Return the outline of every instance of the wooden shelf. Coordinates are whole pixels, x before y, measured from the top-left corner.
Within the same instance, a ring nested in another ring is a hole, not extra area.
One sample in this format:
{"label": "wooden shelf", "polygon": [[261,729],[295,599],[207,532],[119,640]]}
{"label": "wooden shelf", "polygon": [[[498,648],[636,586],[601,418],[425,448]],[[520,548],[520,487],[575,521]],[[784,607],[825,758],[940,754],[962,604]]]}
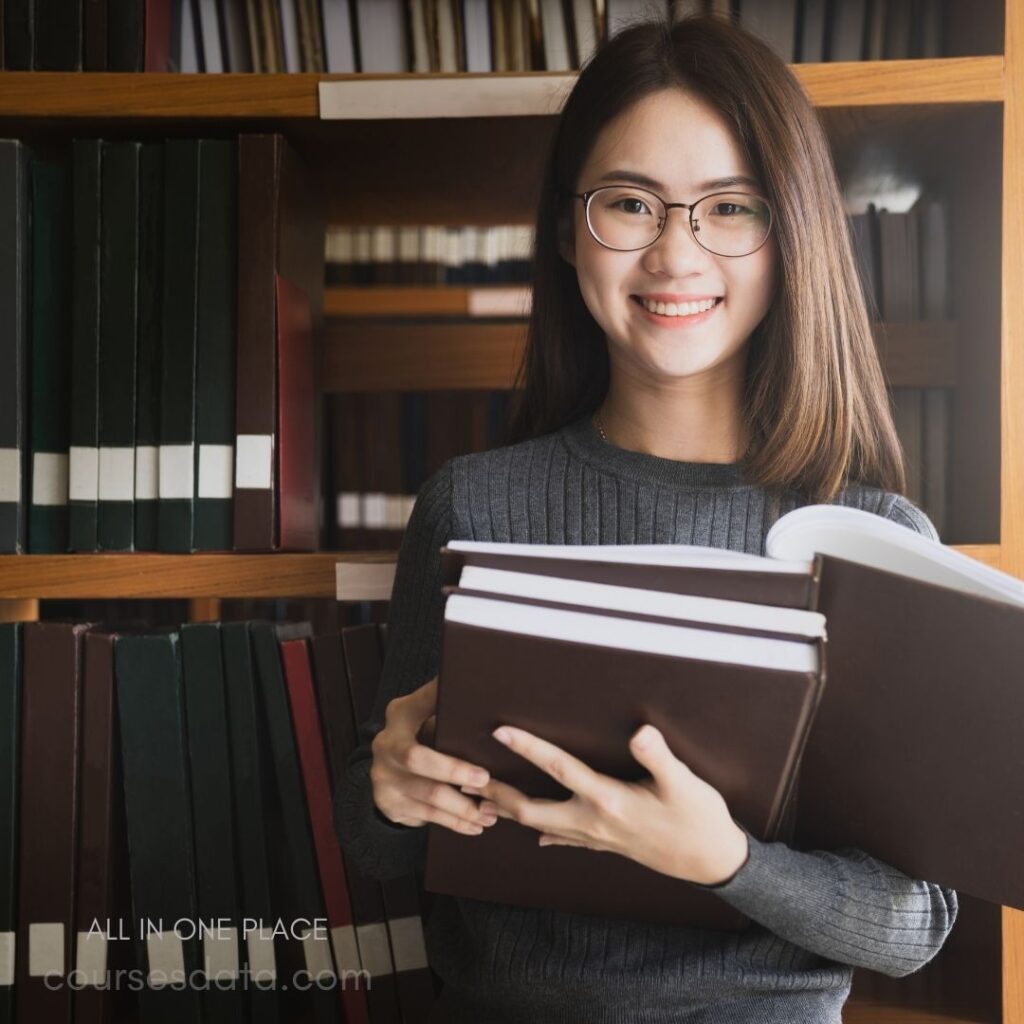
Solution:
{"label": "wooden shelf", "polygon": [[[256,119],[318,120],[320,116],[319,84],[338,83],[330,88],[343,87],[345,82],[392,81],[404,84],[415,97],[425,81],[452,79],[467,82],[466,89],[475,91],[474,80],[512,79],[522,81],[524,92],[535,92],[538,80],[555,78],[571,80],[576,76],[550,72],[441,75],[397,74],[392,75],[85,73],[48,72],[4,72],[0,101],[0,117],[32,118],[145,119],[184,118],[241,121]],[[1004,59],[1001,55],[860,63],[797,64],[791,67],[817,107],[879,106],[909,104],[1002,102],[1004,94]],[[452,106],[440,106],[428,116],[439,118],[459,116],[457,100]]]}
{"label": "wooden shelf", "polygon": [[339,561],[364,566],[395,563],[395,551],[254,554],[230,553],[173,555],[142,553],[116,554],[15,555],[0,556],[0,599],[195,598],[334,598],[336,593],[336,565]]}
{"label": "wooden shelf", "polygon": [[451,316],[470,317],[502,316],[522,318],[528,315],[531,302],[531,290],[528,286],[495,284],[464,287],[441,285],[412,285],[334,286],[324,290],[324,316],[333,318],[376,317]]}
{"label": "wooden shelf", "polygon": [[[418,293],[395,305],[389,305],[398,289],[383,290],[374,319],[339,318],[335,313],[326,326],[323,387],[327,392],[468,389],[498,389],[511,387],[526,339],[526,322],[443,321],[411,322],[407,319],[381,320],[386,311],[393,317],[401,307],[403,316],[428,315],[428,301],[418,308]],[[949,322],[889,324],[878,334],[888,381],[895,387],[954,387],[956,383],[956,324]],[[465,305],[467,289],[436,289],[449,292],[453,304]],[[367,287],[359,301],[367,306],[375,300]],[[327,303],[336,309],[340,300],[333,298]]]}
{"label": "wooden shelf", "polygon": [[[231,553],[170,555],[147,553],[110,554],[0,555],[0,600],[56,599],[177,598],[336,598],[339,575],[345,575],[350,600],[379,600],[384,580],[388,590],[397,559],[397,550],[257,554]],[[999,545],[958,545],[956,549],[998,569],[1000,562]]]}

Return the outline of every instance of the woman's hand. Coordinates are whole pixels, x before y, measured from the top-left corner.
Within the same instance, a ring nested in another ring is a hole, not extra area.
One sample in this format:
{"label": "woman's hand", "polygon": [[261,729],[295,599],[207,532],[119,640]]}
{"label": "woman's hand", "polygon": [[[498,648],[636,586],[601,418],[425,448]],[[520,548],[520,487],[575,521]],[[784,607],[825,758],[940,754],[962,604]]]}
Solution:
{"label": "woman's hand", "polygon": [[489,774],[479,767],[441,753],[420,742],[421,731],[430,734],[437,701],[437,676],[407,696],[394,698],[386,707],[384,728],[375,736],[371,746],[373,757],[370,773],[374,802],[382,814],[394,823],[417,827],[433,822],[463,834],[476,835],[497,820],[495,814],[481,811],[476,801],[460,793],[457,787],[464,785],[484,786],[489,781]]}
{"label": "woman's hand", "polygon": [[560,748],[523,730],[505,726],[494,731],[495,738],[554,778],[575,795],[564,801],[530,799],[509,785],[493,780],[485,786],[465,788],[464,792],[485,797],[480,807],[540,831],[539,845],[568,845],[621,854],[662,873],[704,885],[717,885],[731,878],[746,861],[749,849],[746,834],[732,819],[723,797],[672,754],[659,730],[648,724],[631,737],[630,751],[652,777],[637,783],[625,783],[597,772]]}

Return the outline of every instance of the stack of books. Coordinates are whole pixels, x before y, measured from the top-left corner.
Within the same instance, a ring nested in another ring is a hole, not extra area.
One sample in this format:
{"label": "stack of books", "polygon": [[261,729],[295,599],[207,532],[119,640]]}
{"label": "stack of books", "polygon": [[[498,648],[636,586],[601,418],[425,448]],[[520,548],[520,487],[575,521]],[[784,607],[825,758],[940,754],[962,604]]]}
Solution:
{"label": "stack of books", "polygon": [[[436,736],[437,748],[475,764],[533,797],[555,799],[570,795],[545,774],[491,737],[499,724],[515,725],[552,742],[605,774],[628,781],[644,777],[628,751],[628,738],[645,722],[659,727],[676,756],[722,793],[736,820],[759,840],[783,840],[806,849],[860,848],[903,871],[996,903],[1023,908],[1024,788],[1019,730],[1024,701],[1018,678],[1024,662],[1024,583],[876,515],[840,506],[808,506],[783,516],[768,534],[765,557],[686,546],[558,546],[452,541],[442,552],[446,583]],[[468,837],[431,825],[425,886],[434,891],[485,900],[668,923],[736,929],[744,920],[710,891],[647,869],[625,857],[568,847],[538,848],[536,832],[502,818],[481,836]]]}

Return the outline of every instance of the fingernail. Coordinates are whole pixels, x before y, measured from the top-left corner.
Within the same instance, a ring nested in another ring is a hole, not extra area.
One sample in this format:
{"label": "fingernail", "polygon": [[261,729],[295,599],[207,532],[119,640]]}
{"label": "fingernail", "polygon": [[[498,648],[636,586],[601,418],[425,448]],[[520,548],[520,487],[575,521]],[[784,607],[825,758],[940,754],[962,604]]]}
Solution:
{"label": "fingernail", "polygon": [[510,731],[503,727],[498,727],[492,734],[495,739],[504,744],[510,744],[512,737]]}
{"label": "fingernail", "polygon": [[491,815],[497,815],[499,812],[499,808],[492,802],[484,800],[479,806],[479,809],[482,814]]}
{"label": "fingernail", "polygon": [[542,847],[546,846],[551,845],[551,841],[545,838],[546,837],[541,837],[538,842],[538,845]]}
{"label": "fingernail", "polygon": [[490,826],[496,823],[497,819],[497,816],[493,814],[482,814],[479,820],[485,826]]}
{"label": "fingernail", "polygon": [[470,825],[469,830],[470,834],[476,835],[480,835],[483,831],[483,827],[478,825]]}
{"label": "fingernail", "polygon": [[471,786],[465,785],[460,787],[462,792],[467,795],[476,796],[481,796],[482,794],[480,790]]}
{"label": "fingernail", "polygon": [[485,786],[489,780],[489,776],[487,772],[482,770],[475,770],[470,773],[470,784],[475,787]]}
{"label": "fingernail", "polygon": [[634,737],[633,743],[636,748],[642,750],[647,748],[653,738],[653,729],[649,726],[643,726]]}

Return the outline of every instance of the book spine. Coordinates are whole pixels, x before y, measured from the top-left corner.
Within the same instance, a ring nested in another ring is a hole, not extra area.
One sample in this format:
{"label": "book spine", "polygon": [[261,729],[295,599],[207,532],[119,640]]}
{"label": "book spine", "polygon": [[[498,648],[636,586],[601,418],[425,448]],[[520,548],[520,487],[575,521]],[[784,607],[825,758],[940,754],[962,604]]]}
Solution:
{"label": "book spine", "polygon": [[154,551],[158,548],[158,500],[160,424],[160,372],[162,353],[163,227],[164,199],[164,147],[161,143],[144,144],[141,152],[139,182],[138,347],[136,390],[135,479],[135,520],[134,524],[135,550]]}
{"label": "book spine", "polygon": [[199,203],[199,140],[170,140],[165,143],[164,252],[159,477],[158,544],[162,552],[190,552],[194,547],[195,374],[197,335]]}
{"label": "book spine", "polygon": [[242,1022],[244,1018],[244,990],[235,984],[239,977],[239,938],[241,934],[236,867],[236,840],[232,815],[232,780],[229,757],[229,733],[219,624],[213,623],[183,625],[180,632],[183,663],[189,768],[195,844],[197,908],[200,921],[216,923],[202,938],[206,976],[220,980],[206,989],[203,999],[207,1020]]}
{"label": "book spine", "polygon": [[62,0],[34,0],[34,51],[33,69],[44,71],[82,71],[83,32],[81,4],[69,4]]}
{"label": "book spine", "polygon": [[145,0],[144,57],[144,70],[148,72],[170,72],[171,23],[173,7],[173,0]]}
{"label": "book spine", "polygon": [[28,71],[33,69],[34,0],[5,0],[2,11],[4,44],[4,66],[6,70],[17,70]]}
{"label": "book spine", "polygon": [[103,147],[101,140],[76,140],[74,144],[73,215],[74,220],[72,374],[69,464],[69,550],[83,552],[95,551],[97,543],[97,514],[99,467],[99,439],[98,435],[100,296],[101,190]]}
{"label": "book spine", "polygon": [[83,47],[84,71],[106,71],[108,66],[108,0],[84,0],[83,21]]}
{"label": "book spine", "polygon": [[237,152],[234,142],[206,140],[200,143],[198,329],[202,342],[197,349],[196,380],[195,549],[200,550],[232,550],[234,459],[236,316],[237,286]]}
{"label": "book spine", "polygon": [[102,169],[102,220],[100,326],[99,436],[99,499],[97,517],[97,549],[127,552],[134,549],[136,359],[138,312],[139,164],[141,145],[133,141],[107,144]]}
{"label": "book spine", "polygon": [[115,917],[115,852],[118,839],[115,829],[122,824],[117,812],[119,782],[116,761],[113,655],[113,634],[98,631],[86,634],[82,691],[82,727],[80,806],[80,828],[77,858],[78,881],[75,914],[75,969],[82,984],[74,993],[74,1021],[78,1024],[109,1019],[111,994],[107,976],[109,953],[109,925]]}
{"label": "book spine", "polygon": [[237,364],[236,447],[233,543],[235,550],[270,550],[277,546],[276,519],[277,405],[275,269],[277,252],[279,186],[281,141],[276,135],[242,135],[239,140],[238,327]]}
{"label": "book spine", "polygon": [[108,70],[123,72],[139,72],[144,70],[145,17],[145,0],[117,0],[114,16],[108,19]]}
{"label": "book spine", "polygon": [[40,1021],[71,1021],[71,986],[48,987],[44,979],[47,972],[66,976],[72,965],[72,931],[75,919],[76,873],[81,692],[82,639],[87,627],[79,624],[34,622],[23,625],[24,648],[21,737],[22,744],[19,829],[19,875],[17,985],[16,1019],[24,1024]]}
{"label": "book spine", "polygon": [[34,553],[65,553],[68,548],[68,472],[71,338],[72,244],[71,174],[68,163],[35,160],[32,164],[32,294],[31,411],[31,498],[28,529],[30,550]]}
{"label": "book spine", "polygon": [[[223,660],[226,710],[229,735],[230,767],[239,862],[239,885],[240,912],[243,920],[269,923],[274,919],[269,866],[267,853],[269,842],[266,805],[269,781],[264,738],[260,726],[261,719],[248,624],[243,621],[223,624],[220,630]],[[255,983],[250,987],[249,1001],[252,1022],[279,1021],[279,997],[278,987],[258,983],[277,973],[277,952],[272,932],[266,933],[258,926],[250,929],[241,942],[241,958]]]}
{"label": "book spine", "polygon": [[200,990],[182,982],[199,968],[195,938],[189,931],[183,936],[173,929],[176,921],[197,921],[192,817],[190,802],[180,641],[176,633],[146,635],[121,635],[115,641],[114,655],[133,906],[136,921],[133,933],[139,944],[140,960],[147,968],[147,985],[139,991],[142,1018],[199,1022],[201,1018]]}
{"label": "book spine", "polygon": [[27,550],[27,520],[25,496],[27,481],[27,381],[30,242],[28,153],[20,142],[0,140],[0,552],[21,553]]}
{"label": "book spine", "polygon": [[19,774],[21,757],[20,742],[21,697],[23,644],[21,623],[2,623],[0,627],[0,1020],[7,1022],[13,1020],[16,940],[18,803]]}

